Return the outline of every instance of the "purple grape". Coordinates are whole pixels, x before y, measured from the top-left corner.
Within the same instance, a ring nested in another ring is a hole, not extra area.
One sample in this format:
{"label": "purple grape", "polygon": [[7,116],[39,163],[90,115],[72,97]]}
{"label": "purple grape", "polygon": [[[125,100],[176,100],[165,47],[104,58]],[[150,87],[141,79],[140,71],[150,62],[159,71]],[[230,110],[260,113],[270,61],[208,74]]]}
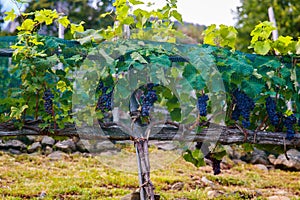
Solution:
{"label": "purple grape", "polygon": [[278,125],[280,120],[279,115],[280,114],[276,112],[276,105],[275,101],[271,97],[267,97],[266,102],[266,108],[269,118],[270,122],[273,126],[277,126]]}
{"label": "purple grape", "polygon": [[292,115],[285,117],[283,123],[286,128],[287,128],[287,132],[286,139],[290,140],[293,139],[295,133],[294,126],[293,128],[294,124],[298,123],[297,122],[297,119],[293,113]]}
{"label": "purple grape", "polygon": [[142,95],[141,98],[142,102],[141,103],[142,107],[141,108],[141,116],[145,117],[150,115],[150,111],[154,104],[154,103],[158,98],[156,92],[156,90],[153,90],[153,87],[157,86],[157,84],[149,83],[146,88],[147,88],[146,93],[147,94]]}
{"label": "purple grape", "polygon": [[53,100],[54,96],[50,90],[51,89],[47,89],[44,93],[43,97],[42,97],[44,101],[44,106],[45,112],[49,113],[47,114],[52,114],[53,106]]}
{"label": "purple grape", "polygon": [[[99,96],[96,108],[96,110],[101,110],[103,112],[111,111],[112,109],[112,100],[113,88],[106,87],[102,81],[99,81],[99,83],[97,89],[97,90],[101,92],[100,96]],[[112,91],[108,92],[110,88],[111,90]]]}
{"label": "purple grape", "polygon": [[211,159],[212,163],[212,164],[214,175],[217,175],[221,173],[221,168],[220,163],[221,165],[221,160],[215,159],[217,158],[213,158]]}
{"label": "purple grape", "polygon": [[245,128],[251,127],[250,126],[250,114],[253,109],[254,109],[255,105],[254,101],[243,92],[237,89],[233,92],[234,100],[233,98],[233,103],[236,105],[235,108],[232,113],[232,119],[237,120],[238,120],[241,115],[243,117],[242,124]]}
{"label": "purple grape", "polygon": [[208,95],[203,94],[203,95],[198,97],[197,106],[197,107],[199,111],[200,116],[206,116],[207,114],[207,101],[209,100]]}

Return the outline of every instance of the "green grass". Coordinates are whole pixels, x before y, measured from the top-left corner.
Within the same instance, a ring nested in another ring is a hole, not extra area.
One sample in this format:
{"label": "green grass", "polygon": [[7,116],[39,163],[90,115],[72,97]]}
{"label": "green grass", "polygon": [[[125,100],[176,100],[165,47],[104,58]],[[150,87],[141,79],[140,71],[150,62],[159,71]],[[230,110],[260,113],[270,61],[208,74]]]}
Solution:
{"label": "green grass", "polygon": [[[0,153],[0,198],[5,199],[37,199],[42,192],[46,193],[45,199],[118,199],[138,189],[138,177],[136,172],[122,172],[104,165],[98,157],[85,157],[78,155],[70,155],[70,157],[59,161],[51,161],[46,157],[42,155],[12,155],[5,153]],[[194,200],[199,199],[208,199],[208,191],[213,190],[220,191],[220,195],[214,199],[266,199],[267,196],[278,195],[279,190],[292,199],[299,199],[300,191],[300,172],[290,172],[279,170],[271,170],[267,172],[257,169],[251,165],[236,165],[229,170],[223,170],[221,175],[214,176],[211,171],[211,167],[207,166],[198,169],[189,163],[178,157],[176,161],[165,167],[151,172],[151,179],[155,187],[155,192],[161,195],[161,199],[178,199],[182,198]],[[183,182],[184,185],[181,191],[171,189],[172,185],[179,182]],[[214,184],[208,186],[200,180],[204,176]]]}

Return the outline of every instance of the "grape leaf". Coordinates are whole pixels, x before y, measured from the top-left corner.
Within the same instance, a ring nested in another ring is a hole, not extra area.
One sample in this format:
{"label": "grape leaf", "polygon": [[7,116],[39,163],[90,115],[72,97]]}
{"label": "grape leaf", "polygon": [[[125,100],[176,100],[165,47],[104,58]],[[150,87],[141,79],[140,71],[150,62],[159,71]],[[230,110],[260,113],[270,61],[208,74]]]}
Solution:
{"label": "grape leaf", "polygon": [[6,16],[5,15],[4,21],[14,21],[14,20],[17,16],[15,13],[14,9],[10,10],[12,11],[5,12]]}

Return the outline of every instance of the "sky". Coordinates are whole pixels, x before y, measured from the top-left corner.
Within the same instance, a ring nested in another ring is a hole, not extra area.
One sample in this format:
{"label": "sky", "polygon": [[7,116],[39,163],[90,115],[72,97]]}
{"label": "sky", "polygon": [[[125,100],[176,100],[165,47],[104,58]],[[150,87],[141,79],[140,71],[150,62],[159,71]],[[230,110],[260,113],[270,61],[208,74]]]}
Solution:
{"label": "sky", "polygon": [[[232,12],[232,10],[236,11],[236,7],[241,5],[239,0],[177,0],[178,11],[182,14],[183,21],[207,26],[212,24],[216,24],[218,25],[222,24],[227,25],[235,25],[234,15]],[[154,2],[155,4],[154,8],[156,7],[160,7],[164,4],[165,0],[147,0],[147,2]]]}
{"label": "sky", "polygon": [[[204,25],[208,26],[209,25],[214,24],[221,25],[219,24],[231,25],[235,25],[234,16],[232,10],[236,11],[236,7],[240,5],[240,0],[178,0],[178,10],[182,15],[184,21],[196,24]],[[165,1],[166,0],[143,0],[146,2],[156,2],[154,7],[162,7]],[[5,8],[6,12],[9,8],[8,4],[4,3]],[[0,0],[1,3],[6,2],[12,2],[9,0]]]}

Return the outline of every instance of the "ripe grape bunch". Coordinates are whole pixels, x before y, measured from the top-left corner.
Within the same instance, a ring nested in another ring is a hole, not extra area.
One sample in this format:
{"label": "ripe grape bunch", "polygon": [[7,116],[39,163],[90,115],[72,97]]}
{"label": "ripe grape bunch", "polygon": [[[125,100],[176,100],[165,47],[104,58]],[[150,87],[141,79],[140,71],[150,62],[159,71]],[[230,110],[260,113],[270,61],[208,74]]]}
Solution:
{"label": "ripe grape bunch", "polygon": [[211,159],[212,163],[212,166],[214,174],[215,175],[217,175],[221,173],[221,165],[220,167],[221,163],[221,160],[215,159],[217,158],[213,158]]}
{"label": "ripe grape bunch", "polygon": [[112,88],[110,92],[109,90],[110,88],[103,85],[105,84],[101,81],[100,80],[97,89],[97,91],[101,91],[101,93],[98,99],[97,106],[96,105],[96,110],[101,110],[103,112],[111,111],[112,109],[112,98],[113,90]]}
{"label": "ripe grape bunch", "polygon": [[268,98],[267,96],[266,103],[266,108],[269,118],[270,122],[273,126],[277,126],[278,125],[280,120],[279,113],[276,112],[276,102],[269,96]]}
{"label": "ripe grape bunch", "polygon": [[287,132],[286,139],[290,140],[294,137],[295,131],[293,127],[295,123],[296,125],[297,119],[293,113],[292,115],[290,115],[284,118],[284,119],[283,123],[286,128],[287,128]]}
{"label": "ripe grape bunch", "polygon": [[207,101],[209,100],[208,95],[204,94],[200,96],[199,95],[197,103],[197,107],[199,111],[200,116],[206,116],[207,114]]}
{"label": "ripe grape bunch", "polygon": [[149,116],[150,112],[150,109],[153,107],[154,103],[158,98],[156,92],[157,91],[152,88],[158,85],[157,84],[149,83],[146,87],[146,94],[143,94],[141,97],[142,102],[141,103],[141,116],[145,117]]}
{"label": "ripe grape bunch", "polygon": [[250,125],[250,114],[253,109],[254,109],[255,105],[254,101],[243,92],[237,89],[233,93],[234,98],[233,103],[235,104],[235,108],[232,113],[232,119],[237,120],[238,120],[241,115],[243,118],[242,123],[243,127],[248,128]]}
{"label": "ripe grape bunch", "polygon": [[51,100],[55,97],[54,96],[51,92],[50,89],[47,89],[44,93],[43,97],[42,97],[44,101],[44,107],[45,111],[49,114],[52,114],[53,106],[53,100]]}

